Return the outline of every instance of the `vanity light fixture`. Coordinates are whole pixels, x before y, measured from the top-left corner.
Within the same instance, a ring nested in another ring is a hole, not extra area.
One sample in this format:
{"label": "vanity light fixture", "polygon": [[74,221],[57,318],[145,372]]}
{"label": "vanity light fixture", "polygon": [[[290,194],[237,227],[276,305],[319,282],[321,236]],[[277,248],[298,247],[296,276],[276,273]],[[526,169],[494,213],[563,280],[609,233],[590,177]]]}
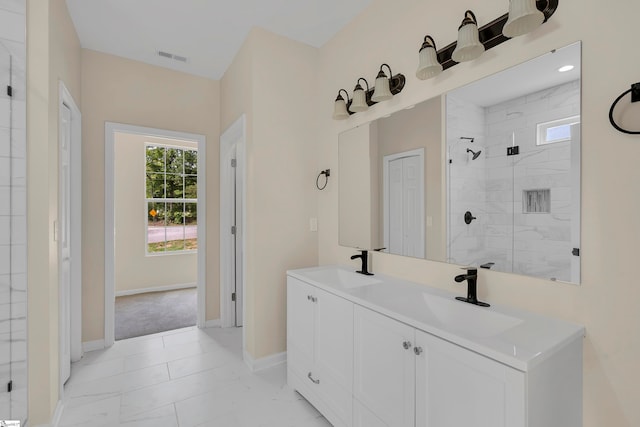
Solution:
{"label": "vanity light fixture", "polygon": [[[349,112],[347,108],[347,104],[350,100],[347,91],[344,89],[340,89],[337,97],[334,104],[334,111],[332,117],[335,120],[343,120],[349,117],[353,113]],[[346,101],[342,96],[341,92],[344,92],[347,99]]]}
{"label": "vanity light fixture", "polygon": [[[360,77],[358,80],[353,92],[352,97],[352,101],[349,109],[353,112],[360,112],[368,110],[369,104],[367,101],[367,96],[369,92],[369,88],[368,81],[364,78]],[[360,84],[360,80],[364,81],[367,88],[366,92]]]}
{"label": "vanity light fixture", "polygon": [[[475,29],[477,29],[478,42],[476,57],[481,55],[484,50],[488,50],[510,39],[507,33],[511,34],[509,28],[516,24],[505,25],[510,19],[513,23],[519,17],[532,15],[529,13],[519,12],[517,5],[535,3],[535,7],[543,16],[543,24],[556,12],[560,0],[510,0],[510,13],[506,13],[478,29],[474,14],[470,11],[465,12],[465,17],[459,29],[459,37],[457,42],[453,42],[437,51],[437,60],[445,71],[461,62],[473,59],[468,53],[471,46],[476,44],[470,41],[475,39]],[[428,54],[421,48],[420,53],[420,64],[416,73],[418,79],[423,79],[419,74],[422,68],[423,60],[422,56]],[[428,40],[426,36],[423,48]],[[508,30],[503,34],[505,26]],[[538,14],[536,20],[540,19]],[[533,15],[537,15],[534,10]]]}
{"label": "vanity light fixture", "polygon": [[511,38],[526,34],[538,28],[545,20],[545,16],[536,6],[536,0],[510,0],[509,11],[509,17],[502,31],[505,36]]}
{"label": "vanity light fixture", "polygon": [[[368,107],[382,101],[389,99],[403,90],[406,82],[405,76],[401,73],[393,75],[390,67],[387,63],[382,65],[376,79],[377,85],[370,88],[367,81],[364,77],[359,78],[350,100],[347,93],[344,89],[340,89],[334,103],[334,111],[332,117],[336,120],[342,120],[357,112],[367,111]],[[388,69],[391,77],[387,76],[383,69],[386,65]],[[364,80],[366,89],[359,83]],[[342,96],[342,92],[346,94],[346,99]]]}
{"label": "vanity light fixture", "polygon": [[384,62],[380,67],[379,73],[376,78],[375,89],[373,94],[371,98],[372,101],[377,103],[383,101],[390,100],[393,96],[390,90],[390,78],[383,72],[383,67],[387,67],[389,71],[389,76],[394,76],[389,65]]}
{"label": "vanity light fixture", "polygon": [[479,35],[479,31],[476,18],[474,14],[471,10],[467,10],[464,18],[458,30],[458,40],[457,45],[452,55],[452,59],[457,62],[465,62],[473,60],[481,56],[485,49],[484,45],[480,42]]}
{"label": "vanity light fixture", "polygon": [[419,64],[416,73],[416,77],[421,80],[425,80],[437,76],[443,71],[443,67],[438,60],[437,55],[437,51],[435,42],[431,36],[429,35],[424,37],[424,41],[419,52]]}

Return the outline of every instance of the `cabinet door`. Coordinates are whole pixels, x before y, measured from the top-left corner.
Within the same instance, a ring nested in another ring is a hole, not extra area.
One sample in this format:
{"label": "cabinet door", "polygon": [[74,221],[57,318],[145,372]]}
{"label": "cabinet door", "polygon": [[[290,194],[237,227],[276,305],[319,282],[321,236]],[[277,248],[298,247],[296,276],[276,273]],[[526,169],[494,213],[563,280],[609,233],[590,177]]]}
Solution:
{"label": "cabinet door", "polygon": [[314,294],[317,298],[316,303],[315,363],[315,367],[321,374],[329,376],[348,391],[352,392],[353,376],[353,303],[344,299],[317,289]]}
{"label": "cabinet door", "polygon": [[406,325],[359,306],[354,307],[354,397],[367,409],[389,427],[413,427],[415,418],[414,410],[415,404],[415,356],[413,352],[414,329]]}
{"label": "cabinet door", "polygon": [[294,278],[288,277],[287,280],[287,348],[288,366],[293,370],[303,377],[306,377],[311,368],[313,363],[314,345],[314,315],[315,305],[311,299],[312,294],[315,288]]}
{"label": "cabinet door", "polygon": [[416,331],[416,346],[423,351],[416,357],[416,427],[464,426],[485,427],[525,427],[524,390],[524,373],[456,345],[420,331]]}

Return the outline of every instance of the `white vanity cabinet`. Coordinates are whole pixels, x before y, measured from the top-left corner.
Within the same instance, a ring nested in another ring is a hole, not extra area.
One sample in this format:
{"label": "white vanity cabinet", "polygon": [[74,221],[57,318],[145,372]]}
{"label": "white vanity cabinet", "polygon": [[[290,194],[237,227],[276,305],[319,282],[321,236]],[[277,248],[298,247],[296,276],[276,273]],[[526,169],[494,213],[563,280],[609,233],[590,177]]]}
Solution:
{"label": "white vanity cabinet", "polygon": [[350,426],[352,418],[353,350],[353,303],[289,276],[287,282],[287,301],[288,381],[290,386],[297,390],[310,402],[335,426]]}
{"label": "white vanity cabinet", "polygon": [[374,278],[366,278],[336,267],[317,267],[288,273],[288,383],[306,397],[335,427],[582,427],[582,342],[585,328],[571,323],[505,307],[480,308],[455,301],[454,295],[446,295],[441,291],[378,275]]}
{"label": "white vanity cabinet", "polygon": [[368,309],[356,306],[354,313],[354,358],[354,397],[356,401],[354,408],[354,427],[368,427],[372,424],[387,427],[415,427],[464,426],[487,427],[524,427],[524,373],[467,350]]}
{"label": "white vanity cabinet", "polygon": [[[414,328],[362,307],[356,305],[354,312],[354,427],[366,427],[377,425],[391,427],[413,427],[415,423],[415,356],[413,350]],[[374,416],[380,419],[375,420]]]}

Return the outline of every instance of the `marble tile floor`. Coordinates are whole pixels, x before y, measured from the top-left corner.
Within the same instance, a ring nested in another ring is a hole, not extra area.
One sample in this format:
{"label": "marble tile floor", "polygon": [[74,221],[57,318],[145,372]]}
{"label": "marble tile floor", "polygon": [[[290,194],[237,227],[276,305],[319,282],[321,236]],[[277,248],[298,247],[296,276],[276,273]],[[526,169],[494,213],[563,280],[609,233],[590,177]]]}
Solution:
{"label": "marble tile floor", "polygon": [[331,427],[329,423],[301,396],[286,385],[286,364],[252,374],[242,360],[242,329],[201,328],[191,327],[182,329],[119,341],[109,349],[86,353],[82,360],[73,364],[71,377],[65,386],[60,427],[263,427]]}

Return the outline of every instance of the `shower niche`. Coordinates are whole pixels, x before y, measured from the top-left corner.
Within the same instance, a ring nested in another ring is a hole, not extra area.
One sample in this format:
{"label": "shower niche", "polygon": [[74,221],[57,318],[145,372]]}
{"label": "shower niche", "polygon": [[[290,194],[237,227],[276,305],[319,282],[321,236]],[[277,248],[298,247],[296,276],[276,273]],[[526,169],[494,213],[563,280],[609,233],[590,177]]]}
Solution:
{"label": "shower niche", "polygon": [[[581,46],[578,42],[392,114],[341,133],[338,142],[339,172],[339,245],[468,266],[490,266],[493,270],[575,283],[580,283],[580,166]],[[560,67],[573,65],[569,72],[559,72]]]}

